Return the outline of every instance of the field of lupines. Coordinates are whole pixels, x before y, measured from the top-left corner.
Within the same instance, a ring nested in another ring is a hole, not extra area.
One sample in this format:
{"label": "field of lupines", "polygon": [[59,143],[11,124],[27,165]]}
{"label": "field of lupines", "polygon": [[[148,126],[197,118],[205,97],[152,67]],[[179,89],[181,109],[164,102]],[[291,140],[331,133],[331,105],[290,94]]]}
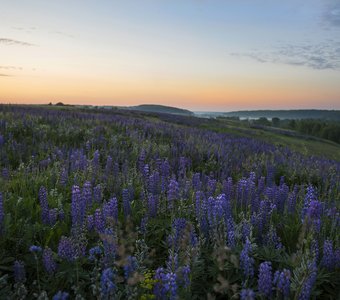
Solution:
{"label": "field of lupines", "polygon": [[156,116],[134,112],[1,105],[0,113],[0,299],[271,299],[338,299],[340,287],[340,162],[314,157],[307,157],[283,147],[277,147],[261,141],[197,128],[199,119],[165,115]]}

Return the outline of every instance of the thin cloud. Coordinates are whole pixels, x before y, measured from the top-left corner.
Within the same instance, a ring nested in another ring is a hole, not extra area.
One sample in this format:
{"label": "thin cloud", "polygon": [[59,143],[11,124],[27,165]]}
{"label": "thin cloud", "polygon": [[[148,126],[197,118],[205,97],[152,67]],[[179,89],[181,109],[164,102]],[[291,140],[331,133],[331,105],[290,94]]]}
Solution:
{"label": "thin cloud", "polygon": [[51,31],[50,33],[66,37],[74,39],[73,38],[75,37],[71,34],[69,34],[64,32],[58,31]]}
{"label": "thin cloud", "polygon": [[323,16],[323,21],[326,25],[331,26],[340,27],[340,2],[337,0],[333,0],[327,2]]}
{"label": "thin cloud", "polygon": [[0,77],[11,77],[11,75],[5,74],[1,74],[0,72]]}
{"label": "thin cloud", "polygon": [[23,68],[22,67],[10,66],[1,66],[0,64],[0,69],[7,70],[23,70]]}
{"label": "thin cloud", "polygon": [[33,44],[17,40],[5,38],[0,38],[0,46],[1,44],[6,45],[12,45],[29,46],[36,46]]}
{"label": "thin cloud", "polygon": [[291,44],[287,44],[275,47],[274,50],[266,52],[262,51],[256,51],[249,53],[231,53],[231,55],[240,58],[244,57],[252,59],[262,63],[275,63],[299,66],[304,66],[312,69],[319,70],[331,69],[336,70],[340,70],[340,43],[333,40],[329,40],[322,43],[316,44],[303,44],[297,45]]}

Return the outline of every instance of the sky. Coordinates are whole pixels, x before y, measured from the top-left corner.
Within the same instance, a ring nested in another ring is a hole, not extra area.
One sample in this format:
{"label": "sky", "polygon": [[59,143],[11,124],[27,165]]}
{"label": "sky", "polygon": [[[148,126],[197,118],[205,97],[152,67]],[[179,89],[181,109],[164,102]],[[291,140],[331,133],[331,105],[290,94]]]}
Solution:
{"label": "sky", "polygon": [[340,0],[168,0],[124,0],[119,1],[111,0],[57,0],[1,0],[0,19],[0,103],[57,103],[126,106],[148,103],[176,106],[196,111],[225,111],[251,109],[301,109],[305,108],[340,109]]}

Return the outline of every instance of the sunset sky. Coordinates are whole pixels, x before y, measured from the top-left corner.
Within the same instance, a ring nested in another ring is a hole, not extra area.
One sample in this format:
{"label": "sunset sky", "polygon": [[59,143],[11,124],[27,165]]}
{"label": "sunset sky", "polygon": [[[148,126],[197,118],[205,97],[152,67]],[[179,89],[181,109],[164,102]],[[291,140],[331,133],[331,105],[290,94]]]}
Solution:
{"label": "sunset sky", "polygon": [[229,0],[184,0],[88,1],[4,0],[0,6],[0,103],[44,103],[60,101],[71,104],[115,105],[133,105],[145,103],[154,103],[181,107],[193,110],[224,111],[243,109],[323,108],[328,109],[340,109],[340,0]]}

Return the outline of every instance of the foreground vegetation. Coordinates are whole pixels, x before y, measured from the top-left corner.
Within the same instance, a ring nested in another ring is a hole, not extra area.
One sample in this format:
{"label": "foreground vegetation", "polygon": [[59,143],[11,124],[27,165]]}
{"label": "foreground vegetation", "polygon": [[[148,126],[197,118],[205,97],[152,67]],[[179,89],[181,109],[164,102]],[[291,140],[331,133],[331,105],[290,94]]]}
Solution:
{"label": "foreground vegetation", "polygon": [[302,154],[259,138],[249,138],[247,132],[215,126],[219,120],[206,121],[203,125],[193,117],[147,114],[133,112],[40,107],[0,106],[0,298],[19,299],[29,298],[52,299],[221,299],[335,299],[339,296],[340,284],[339,203],[340,161]]}

